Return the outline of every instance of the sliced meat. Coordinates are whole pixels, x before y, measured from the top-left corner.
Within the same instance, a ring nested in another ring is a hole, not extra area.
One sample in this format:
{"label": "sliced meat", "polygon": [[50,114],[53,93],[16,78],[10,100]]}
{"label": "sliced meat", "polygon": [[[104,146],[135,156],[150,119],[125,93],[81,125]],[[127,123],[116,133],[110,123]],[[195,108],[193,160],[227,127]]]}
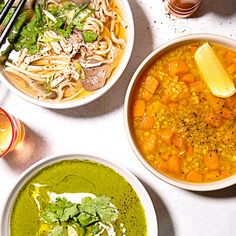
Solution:
{"label": "sliced meat", "polygon": [[88,91],[93,91],[103,87],[105,84],[107,79],[110,75],[112,70],[111,71],[111,66],[110,66],[106,64],[101,66],[92,68],[84,68],[85,75],[86,79],[82,81],[83,87]]}
{"label": "sliced meat", "polygon": [[83,41],[83,36],[80,30],[76,29],[74,29],[73,32],[73,37],[74,35],[77,39],[78,40],[80,41],[78,42]]}

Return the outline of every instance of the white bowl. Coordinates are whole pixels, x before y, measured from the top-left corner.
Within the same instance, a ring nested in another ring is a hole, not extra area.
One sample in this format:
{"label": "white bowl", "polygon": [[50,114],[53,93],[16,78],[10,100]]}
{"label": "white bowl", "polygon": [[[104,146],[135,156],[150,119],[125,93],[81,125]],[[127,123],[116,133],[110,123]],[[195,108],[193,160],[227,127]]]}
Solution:
{"label": "white bowl", "polygon": [[232,185],[236,184],[236,175],[227,178],[222,180],[208,183],[191,183],[186,181],[182,181],[163,174],[154,168],[147,162],[138,149],[133,139],[131,130],[129,122],[129,115],[131,100],[132,95],[135,87],[142,73],[156,58],[160,56],[168,50],[182,44],[195,41],[207,41],[218,44],[236,51],[236,41],[222,36],[210,34],[192,34],[194,35],[189,35],[172,40],[162,45],[155,50],[148,56],[144,60],[138,68],[134,74],[131,80],[126,94],[124,107],[124,111],[125,127],[128,138],[132,148],[138,158],[147,169],[157,177],[166,182],[170,184],[184,189],[196,191],[209,191],[221,189]]}
{"label": "white bowl", "polygon": [[45,101],[41,101],[34,98],[18,89],[14,84],[4,77],[0,71],[0,81],[10,90],[15,94],[20,97],[31,103],[44,107],[54,109],[65,109],[82,106],[91,102],[97,99],[107,92],[117,81],[121,76],[125,69],[128,63],[132,53],[134,42],[134,24],[132,12],[128,1],[117,0],[118,5],[119,5],[122,12],[125,20],[128,26],[126,30],[127,42],[124,54],[122,57],[121,61],[118,66],[113,73],[103,88],[99,89],[92,94],[83,98],[66,102],[62,102],[54,103]]}
{"label": "white bowl", "polygon": [[137,178],[133,174],[123,167],[100,158],[90,156],[86,155],[72,154],[68,154],[70,155],[55,156],[44,159],[36,163],[29,168],[21,175],[13,188],[10,193],[1,216],[0,227],[0,235],[10,235],[10,224],[9,226],[11,209],[15,199],[19,191],[26,182],[31,177],[40,170],[45,167],[56,162],[64,160],[87,160],[101,164],[109,167],[119,174],[130,184],[137,194],[143,207],[145,213],[147,226],[147,236],[158,236],[158,227],[157,220],[154,208],[151,200],[147,192],[143,186]]}

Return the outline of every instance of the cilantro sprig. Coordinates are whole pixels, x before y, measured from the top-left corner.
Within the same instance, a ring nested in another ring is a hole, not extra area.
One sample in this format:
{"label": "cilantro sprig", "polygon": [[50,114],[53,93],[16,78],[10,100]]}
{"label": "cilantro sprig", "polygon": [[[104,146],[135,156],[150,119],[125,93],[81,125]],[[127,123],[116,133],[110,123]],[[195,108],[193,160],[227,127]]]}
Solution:
{"label": "cilantro sprig", "polygon": [[102,230],[99,226],[99,221],[103,224],[108,225],[115,221],[118,216],[118,211],[116,207],[111,204],[111,199],[105,196],[101,196],[93,199],[90,197],[83,198],[81,204],[72,203],[65,198],[57,198],[55,203],[49,203],[46,205],[41,213],[40,218],[41,221],[51,226],[51,228],[48,235],[53,236],[61,236],[66,235],[66,231],[69,225],[80,235],[85,235],[87,231],[92,235],[96,235]]}

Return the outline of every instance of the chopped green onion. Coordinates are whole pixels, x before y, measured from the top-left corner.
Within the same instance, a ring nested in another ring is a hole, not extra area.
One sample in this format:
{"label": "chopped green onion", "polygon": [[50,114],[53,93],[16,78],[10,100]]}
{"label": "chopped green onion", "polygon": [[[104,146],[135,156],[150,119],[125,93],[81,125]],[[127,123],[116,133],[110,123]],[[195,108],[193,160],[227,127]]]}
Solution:
{"label": "chopped green onion", "polygon": [[49,19],[55,23],[57,23],[57,19],[48,11],[47,10],[43,10],[43,12]]}

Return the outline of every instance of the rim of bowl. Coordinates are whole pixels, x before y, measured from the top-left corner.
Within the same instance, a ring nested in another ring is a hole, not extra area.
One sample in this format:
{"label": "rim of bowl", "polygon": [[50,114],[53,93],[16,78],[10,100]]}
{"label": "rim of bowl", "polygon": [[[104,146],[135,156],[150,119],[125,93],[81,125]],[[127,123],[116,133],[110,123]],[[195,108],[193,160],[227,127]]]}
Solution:
{"label": "rim of bowl", "polygon": [[126,134],[127,134],[129,142],[134,152],[139,160],[144,166],[147,169],[154,175],[165,182],[174,186],[184,189],[194,191],[210,191],[222,189],[236,184],[236,175],[231,176],[225,179],[213,182],[203,183],[195,183],[179,180],[167,175],[163,174],[154,168],[147,162],[138,149],[133,138],[129,123],[129,111],[132,94],[134,88],[141,75],[146,68],[161,54],[165,52],[170,49],[187,42],[200,41],[207,41],[221,45],[225,47],[230,48],[236,51],[236,41],[221,35],[200,33],[198,34],[192,34],[176,38],[169,41],[165,43],[158,47],[145,58],[139,66],[132,77],[127,90],[125,98],[124,107],[124,118]]}
{"label": "rim of bowl", "polygon": [[120,78],[124,72],[130,60],[132,53],[134,45],[135,30],[134,29],[134,21],[133,16],[130,5],[128,1],[116,0],[120,8],[126,22],[128,26],[126,33],[127,41],[124,53],[121,59],[121,61],[116,68],[113,73],[114,73],[107,81],[104,87],[97,90],[92,94],[83,98],[78,99],[67,102],[56,103],[38,100],[32,96],[28,95],[19,89],[15,86],[0,72],[0,81],[11,91],[16,95],[21,98],[33,104],[43,107],[51,109],[67,109],[71,108],[80,107],[92,102],[96,100],[102,96],[113,87],[113,86]]}
{"label": "rim of bowl", "polygon": [[17,195],[22,187],[27,181],[30,178],[39,171],[49,165],[65,160],[86,160],[97,163],[101,164],[110,168],[124,178],[132,187],[135,191],[140,201],[145,213],[147,229],[147,236],[158,236],[158,223],[156,214],[154,206],[150,197],[147,191],[137,177],[126,168],[120,164],[116,164],[102,158],[91,155],[83,154],[64,154],[62,155],[56,155],[50,156],[39,161],[34,164],[24,171],[18,178],[14,185],[9,192],[6,200],[4,206],[1,216],[0,221],[0,235],[9,235],[9,230],[10,214],[12,206]]}

